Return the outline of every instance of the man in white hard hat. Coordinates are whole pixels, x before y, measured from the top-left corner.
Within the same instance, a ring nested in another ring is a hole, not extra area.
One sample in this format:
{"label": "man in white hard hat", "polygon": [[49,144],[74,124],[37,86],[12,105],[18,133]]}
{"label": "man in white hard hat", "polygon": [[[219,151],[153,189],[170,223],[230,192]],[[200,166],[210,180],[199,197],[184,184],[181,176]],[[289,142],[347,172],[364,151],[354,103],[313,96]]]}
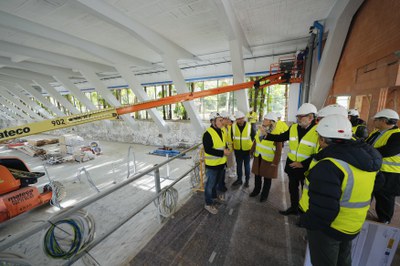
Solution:
{"label": "man in white hard hat", "polygon": [[347,117],[342,115],[331,115],[323,118],[317,126],[316,131],[318,132],[319,144],[322,149],[319,153],[315,155],[309,169],[300,203],[301,214],[300,219],[302,226],[306,227],[312,265],[346,265],[351,266],[351,251],[352,241],[359,233],[365,220],[369,208],[376,175],[382,163],[382,158],[378,152],[368,144],[352,140],[351,124]]}
{"label": "man in white hard hat", "polygon": [[378,221],[386,224],[390,223],[394,213],[395,205],[395,197],[400,195],[400,130],[397,125],[399,118],[399,116],[397,112],[391,109],[383,109],[375,114],[373,122],[376,130],[372,132],[366,140],[366,142],[370,144],[375,148],[376,148],[383,158],[382,166],[380,170],[384,177],[384,183],[382,188],[377,188],[374,194],[376,205],[375,209],[378,216]]}
{"label": "man in white hard hat", "polygon": [[359,118],[359,113],[357,109],[350,109],[348,113],[348,117],[352,125],[352,127],[353,137],[357,139],[364,140],[368,137],[368,132],[365,121]]}
{"label": "man in white hard hat", "polygon": [[265,137],[266,140],[281,142],[289,140],[289,150],[286,162],[285,169],[289,179],[289,189],[291,206],[285,210],[278,211],[283,215],[298,215],[299,193],[299,186],[303,187],[304,181],[304,174],[308,169],[308,167],[312,159],[312,155],[316,154],[318,150],[318,135],[315,130],[316,128],[316,123],[315,119],[317,112],[316,107],[310,103],[305,103],[297,110],[297,123],[290,126],[288,130],[278,135],[268,134]]}
{"label": "man in white hard hat", "polygon": [[250,151],[255,136],[255,132],[250,124],[251,123],[246,122],[244,113],[240,111],[235,112],[236,122],[232,126],[232,131],[233,147],[235,155],[236,160],[237,180],[231,185],[236,186],[243,184],[242,178],[243,172],[243,164],[245,171],[245,180],[244,187],[249,187],[250,171]]}
{"label": "man in white hard hat", "polygon": [[345,107],[342,106],[338,104],[332,104],[327,106],[326,106],[319,110],[317,114],[317,121],[319,121],[323,118],[327,116],[337,114],[337,115],[341,115],[347,118],[348,114],[348,112]]}
{"label": "man in white hard hat", "polygon": [[226,163],[227,157],[230,153],[226,143],[226,138],[221,129],[223,126],[223,118],[220,114],[216,112],[212,112],[210,115],[210,119],[211,125],[205,132],[202,140],[204,149],[205,157],[205,170],[207,178],[205,189],[205,209],[213,214],[217,214],[218,212],[214,205],[214,200],[218,198],[223,199],[223,196],[217,194],[217,185],[219,181],[223,176]]}

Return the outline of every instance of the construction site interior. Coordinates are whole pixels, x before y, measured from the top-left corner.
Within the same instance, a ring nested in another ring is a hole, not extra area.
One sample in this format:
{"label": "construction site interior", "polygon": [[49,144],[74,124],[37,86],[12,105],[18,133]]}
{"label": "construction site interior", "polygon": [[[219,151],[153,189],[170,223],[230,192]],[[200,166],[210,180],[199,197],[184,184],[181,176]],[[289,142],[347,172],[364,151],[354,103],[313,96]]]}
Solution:
{"label": "construction site interior", "polygon": [[[215,205],[219,213],[213,214],[205,208],[206,156],[202,143],[204,133],[210,125],[210,115],[225,113],[228,118],[235,114],[256,112],[255,126],[261,125],[265,114],[273,112],[289,126],[297,122],[297,112],[302,103],[312,103],[319,110],[327,105],[340,104],[348,110],[357,109],[370,134],[374,129],[372,117],[386,107],[400,113],[400,0],[314,0],[302,1],[280,0],[181,0],[13,0],[0,3],[0,265],[311,265],[306,229],[299,225],[299,215],[283,215],[278,212],[290,208],[289,181],[284,169],[289,150],[288,142],[284,142],[277,178],[272,180],[268,199],[264,202],[250,195],[255,185],[254,173],[250,177],[249,185],[235,185],[237,171],[226,170],[225,181],[227,190]],[[389,224],[380,223],[373,198],[360,234],[352,241],[352,265],[373,266],[400,265],[400,199],[396,197],[394,214]]]}

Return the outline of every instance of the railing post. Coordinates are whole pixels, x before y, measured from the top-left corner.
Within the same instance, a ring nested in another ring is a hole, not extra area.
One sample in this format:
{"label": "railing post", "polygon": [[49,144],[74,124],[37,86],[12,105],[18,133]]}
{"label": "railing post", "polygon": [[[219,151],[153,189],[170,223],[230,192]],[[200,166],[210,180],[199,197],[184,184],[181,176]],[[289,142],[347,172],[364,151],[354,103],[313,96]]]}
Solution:
{"label": "railing post", "polygon": [[[158,193],[162,190],[161,189],[160,172],[159,167],[157,167],[154,171],[154,176],[155,186],[156,194],[160,194]],[[158,220],[161,225],[162,219],[162,218],[159,212],[159,209],[160,201],[158,196],[155,202],[158,212]],[[157,164],[153,166],[156,167],[157,165]]]}

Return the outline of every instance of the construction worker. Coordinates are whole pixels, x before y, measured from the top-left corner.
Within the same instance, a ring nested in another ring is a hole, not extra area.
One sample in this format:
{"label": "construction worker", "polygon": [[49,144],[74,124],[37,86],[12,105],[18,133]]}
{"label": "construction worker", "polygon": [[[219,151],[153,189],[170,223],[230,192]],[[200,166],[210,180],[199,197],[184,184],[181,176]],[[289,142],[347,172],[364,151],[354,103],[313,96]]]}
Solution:
{"label": "construction worker", "polygon": [[400,195],[400,130],[397,126],[399,116],[397,112],[391,109],[383,109],[375,114],[373,122],[376,130],[372,132],[366,140],[366,142],[376,148],[383,158],[382,166],[380,170],[382,175],[384,176],[384,182],[382,188],[376,190],[374,194],[376,205],[375,209],[378,216],[378,221],[386,224],[390,223],[394,213],[395,203],[395,197]]}
{"label": "construction worker", "polygon": [[365,140],[368,136],[368,132],[365,121],[359,118],[359,113],[357,109],[350,109],[348,112],[348,117],[352,125],[353,138],[358,139]]}
{"label": "construction worker", "polygon": [[298,215],[299,189],[299,185],[303,186],[304,182],[304,174],[307,170],[312,158],[311,156],[317,153],[318,149],[318,136],[315,130],[316,128],[316,123],[315,119],[317,111],[316,107],[310,103],[305,103],[297,110],[297,123],[290,126],[288,130],[278,135],[268,134],[263,138],[270,141],[283,142],[289,140],[289,150],[286,162],[285,169],[289,179],[289,189],[291,206],[285,210],[278,211],[283,215]]}
{"label": "construction worker", "polygon": [[382,158],[378,152],[366,143],[351,140],[352,136],[351,124],[346,116],[340,115],[331,115],[323,118],[317,126],[319,144],[322,150],[316,154],[308,172],[300,203],[301,214],[300,219],[302,226],[306,228],[309,246],[311,262],[313,266],[340,265],[351,266],[351,253],[352,241],[359,233],[365,220],[369,208],[376,175],[382,163]]}
{"label": "construction worker", "polygon": [[[227,112],[223,111],[220,113],[223,118],[222,125],[223,123],[223,128],[222,126],[221,130],[223,133],[224,134],[228,149],[231,151],[231,147],[230,149],[231,143],[231,138],[228,126],[229,122],[230,122],[229,115]],[[224,172],[222,176],[219,181],[218,185],[217,186],[217,190],[221,191],[222,192],[226,192],[227,190],[226,184],[225,183],[225,179],[226,169],[224,169]]]}
{"label": "construction worker", "polygon": [[227,148],[225,135],[223,133],[221,129],[223,126],[223,119],[221,115],[215,111],[210,114],[210,120],[211,124],[210,126],[203,135],[203,139],[202,139],[205,155],[205,170],[207,179],[205,187],[205,209],[213,214],[217,214],[218,212],[214,205],[214,199],[218,199],[223,200],[223,195],[217,195],[217,185],[219,181],[222,177],[224,173],[224,169],[227,161],[227,157],[230,153],[229,149]]}
{"label": "construction worker", "polygon": [[[259,126],[251,152],[254,156],[252,168],[252,172],[255,176],[255,183],[254,190],[250,193],[250,197],[256,197],[261,191],[260,202],[266,201],[269,194],[272,179],[277,178],[278,169],[278,165],[280,161],[282,149],[282,143],[264,140],[263,138],[266,133],[278,134],[283,133],[276,128],[277,120],[278,119],[276,114],[272,112],[265,114],[261,127]],[[262,191],[261,189],[262,179],[263,181]]]}
{"label": "construction worker", "polygon": [[323,118],[327,116],[337,114],[337,115],[341,115],[347,118],[348,114],[346,108],[341,105],[337,104],[332,104],[322,108],[322,109],[318,111],[317,116],[317,122],[321,120]]}
{"label": "construction worker", "polygon": [[258,115],[254,110],[253,112],[253,108],[250,108],[248,113],[246,114],[246,118],[247,120],[251,125],[255,133],[257,131],[257,127],[256,124],[258,121]]}
{"label": "construction worker", "polygon": [[235,121],[236,120],[234,116],[233,115],[229,115],[229,120],[227,124],[227,129],[228,133],[227,144],[230,151],[231,152],[227,159],[227,173],[229,177],[236,177],[236,173],[235,160],[233,149],[232,130],[232,125]]}
{"label": "construction worker", "polygon": [[282,115],[278,112],[279,113],[276,113],[278,121],[277,119],[276,123],[275,127],[276,127],[278,131],[285,132],[289,128],[287,124],[283,121],[281,119]]}
{"label": "construction worker", "polygon": [[250,150],[252,146],[255,135],[255,132],[249,123],[245,121],[245,116],[243,112],[239,111],[235,112],[236,122],[232,126],[233,146],[236,160],[237,180],[231,185],[235,186],[243,184],[242,180],[243,170],[243,164],[245,169],[245,181],[244,186],[247,187],[249,186],[250,172]]}

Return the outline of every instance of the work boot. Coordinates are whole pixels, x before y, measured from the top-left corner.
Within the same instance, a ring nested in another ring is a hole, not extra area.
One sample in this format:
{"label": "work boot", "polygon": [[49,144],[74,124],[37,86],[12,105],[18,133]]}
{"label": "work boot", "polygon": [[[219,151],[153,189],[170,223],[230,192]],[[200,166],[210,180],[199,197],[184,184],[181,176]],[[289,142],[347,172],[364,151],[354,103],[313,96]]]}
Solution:
{"label": "work boot", "polygon": [[205,206],[204,208],[209,212],[212,214],[217,214],[218,212],[218,210],[212,205],[205,205]]}
{"label": "work boot", "polygon": [[242,183],[242,180],[238,179],[234,182],[233,182],[232,186],[242,185],[243,181]]}
{"label": "work boot", "polygon": [[258,195],[260,193],[258,192],[254,191],[249,194],[250,197],[254,197]]}
{"label": "work boot", "polygon": [[249,181],[246,180],[244,184],[244,187],[248,188],[249,186]]}
{"label": "work boot", "polygon": [[298,215],[299,212],[297,206],[296,208],[292,207],[289,207],[289,208],[283,211],[279,211],[279,213],[286,216],[289,215]]}
{"label": "work boot", "polygon": [[268,196],[264,196],[262,193],[260,197],[260,202],[264,202],[267,201]]}

